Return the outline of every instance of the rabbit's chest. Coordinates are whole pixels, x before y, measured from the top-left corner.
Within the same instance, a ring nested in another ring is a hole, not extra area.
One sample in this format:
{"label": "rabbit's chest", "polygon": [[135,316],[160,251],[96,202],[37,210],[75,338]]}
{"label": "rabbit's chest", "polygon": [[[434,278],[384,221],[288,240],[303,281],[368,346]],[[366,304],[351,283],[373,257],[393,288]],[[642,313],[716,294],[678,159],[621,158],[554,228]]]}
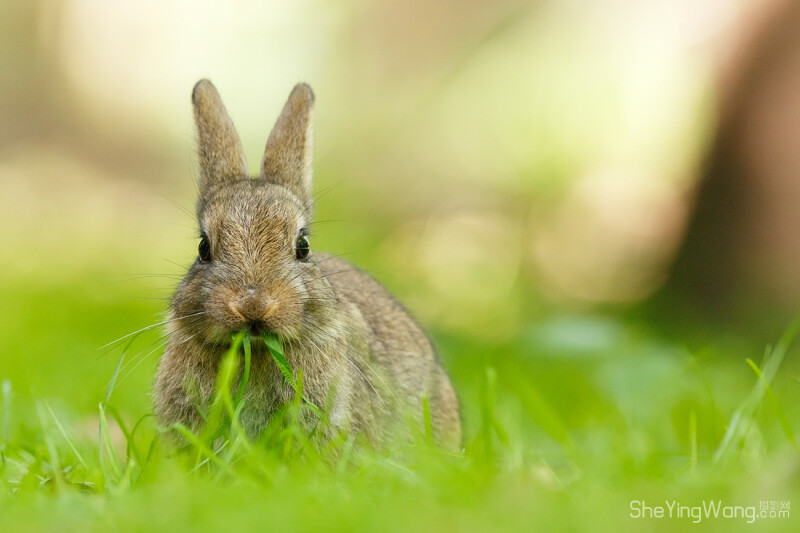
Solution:
{"label": "rabbit's chest", "polygon": [[[287,359],[293,371],[295,383],[298,387],[302,386],[303,395],[320,407],[325,404],[333,390],[348,385],[343,377],[346,368],[340,363],[334,363],[335,356],[316,356],[316,354],[295,351],[286,353]],[[271,412],[282,405],[295,399],[296,392],[293,387],[285,378],[268,352],[253,354],[248,382],[246,386],[244,398],[247,405],[265,412]]]}

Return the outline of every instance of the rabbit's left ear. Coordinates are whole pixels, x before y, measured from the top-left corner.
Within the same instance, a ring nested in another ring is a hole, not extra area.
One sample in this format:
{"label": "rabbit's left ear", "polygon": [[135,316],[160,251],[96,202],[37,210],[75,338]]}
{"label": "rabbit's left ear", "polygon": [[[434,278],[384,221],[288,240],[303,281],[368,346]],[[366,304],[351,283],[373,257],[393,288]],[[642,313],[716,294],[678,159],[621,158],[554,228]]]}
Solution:
{"label": "rabbit's left ear", "polygon": [[307,84],[301,83],[294,87],[268,139],[262,161],[260,177],[269,182],[285,186],[304,200],[310,200],[312,193],[312,114],[315,95]]}

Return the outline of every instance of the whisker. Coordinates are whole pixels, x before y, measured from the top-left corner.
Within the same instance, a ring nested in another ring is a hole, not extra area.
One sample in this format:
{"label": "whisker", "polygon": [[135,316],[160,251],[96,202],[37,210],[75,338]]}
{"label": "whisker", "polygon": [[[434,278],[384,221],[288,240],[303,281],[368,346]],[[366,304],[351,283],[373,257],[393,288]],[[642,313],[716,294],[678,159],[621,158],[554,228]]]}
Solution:
{"label": "whisker", "polygon": [[168,339],[161,342],[152,350],[140,358],[140,359],[123,377],[119,379],[117,383],[120,384],[147,359],[150,355],[164,346],[168,343]]}
{"label": "whisker", "polygon": [[[137,364],[126,373],[119,381],[120,383],[123,381],[134,371],[152,354],[167,344],[169,341],[168,335],[166,335],[167,339],[162,342],[155,348],[142,357]],[[199,331],[188,337],[182,340],[174,346],[179,346],[187,342],[206,330],[204,328]]]}
{"label": "whisker", "polygon": [[136,361],[139,356],[152,346],[160,343],[167,339],[169,335],[165,333],[130,358],[121,366],[119,371],[121,372],[128,369],[128,367]]}
{"label": "whisker", "polygon": [[202,311],[180,317],[174,318],[158,323],[148,326],[123,336],[117,339],[98,348],[98,350],[108,347],[120,341],[142,332],[151,330],[156,327],[162,326],[167,324],[195,316],[197,316],[205,313],[205,311]]}

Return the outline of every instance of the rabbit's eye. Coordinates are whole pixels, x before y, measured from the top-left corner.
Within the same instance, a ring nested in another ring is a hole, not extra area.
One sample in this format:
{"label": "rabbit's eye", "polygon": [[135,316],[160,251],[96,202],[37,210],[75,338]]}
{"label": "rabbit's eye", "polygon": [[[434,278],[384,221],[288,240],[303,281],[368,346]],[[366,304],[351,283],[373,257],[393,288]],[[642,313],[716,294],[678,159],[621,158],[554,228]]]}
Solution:
{"label": "rabbit's eye", "polygon": [[296,244],[296,259],[303,261],[307,259],[310,252],[310,244],[307,236],[303,235],[298,237]]}
{"label": "rabbit's eye", "polygon": [[199,244],[198,248],[198,252],[200,260],[204,262],[208,262],[211,261],[211,249],[209,241],[207,237],[203,235]]}

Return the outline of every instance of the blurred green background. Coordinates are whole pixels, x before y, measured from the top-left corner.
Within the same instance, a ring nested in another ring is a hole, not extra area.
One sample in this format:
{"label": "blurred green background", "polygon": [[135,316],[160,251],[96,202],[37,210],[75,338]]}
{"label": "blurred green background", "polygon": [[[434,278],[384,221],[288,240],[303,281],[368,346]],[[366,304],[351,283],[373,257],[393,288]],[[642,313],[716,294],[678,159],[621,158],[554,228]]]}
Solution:
{"label": "blurred green background", "polygon": [[[0,238],[4,249],[2,371],[24,392],[32,386],[90,409],[116,361],[95,348],[158,320],[167,303],[146,298],[165,298],[195,254],[196,238],[192,215],[196,166],[189,94],[195,81],[206,76],[216,83],[242,138],[252,168],[259,163],[265,140],[293,84],[307,80],[317,92],[315,182],[318,195],[314,247],[341,254],[386,282],[430,329],[468,339],[501,342],[518,338],[525,328],[556,310],[584,312],[600,304],[637,301],[652,292],[663,279],[687,215],[680,196],[691,182],[712,118],[708,103],[718,36],[733,7],[720,5],[688,27],[667,1],[645,6],[584,6],[580,2],[292,3],[195,5],[194,3],[3,2],[0,132]],[[158,354],[154,354],[132,375],[125,393],[142,406]],[[18,355],[33,344],[36,357]]]}
{"label": "blurred green background", "polygon": [[[502,417],[519,437],[518,457],[546,461],[539,475],[543,486],[569,484],[581,476],[552,458],[565,443],[602,454],[614,449],[623,475],[665,480],[690,455],[689,420],[700,428],[695,445],[708,458],[721,440],[729,417],[756,379],[743,358],[758,360],[765,344],[706,315],[676,329],[645,303],[665,282],[690,220],[691,200],[716,129],[727,58],[740,46],[758,0],[595,2],[543,0],[355,2],[134,2],[1,0],[0,15],[0,379],[12,383],[15,399],[14,431],[25,431],[32,397],[47,398],[91,439],[96,429],[96,411],[120,354],[101,346],[162,319],[171,291],[195,256],[197,241],[193,213],[197,169],[189,95],[196,80],[207,76],[216,84],[239,132],[254,174],[270,130],[293,84],[305,80],[316,90],[314,187],[318,193],[313,247],[343,255],[390,287],[432,333],[462,398],[468,439],[477,432],[478,390],[487,362],[497,369]],[[156,332],[138,341],[112,400],[123,415],[135,419],[150,410],[150,388],[159,354]],[[778,454],[795,473],[799,465],[777,420],[765,409],[755,451]],[[799,422],[796,362],[790,357],[773,387],[795,428]],[[772,321],[773,342],[789,322]]]}

